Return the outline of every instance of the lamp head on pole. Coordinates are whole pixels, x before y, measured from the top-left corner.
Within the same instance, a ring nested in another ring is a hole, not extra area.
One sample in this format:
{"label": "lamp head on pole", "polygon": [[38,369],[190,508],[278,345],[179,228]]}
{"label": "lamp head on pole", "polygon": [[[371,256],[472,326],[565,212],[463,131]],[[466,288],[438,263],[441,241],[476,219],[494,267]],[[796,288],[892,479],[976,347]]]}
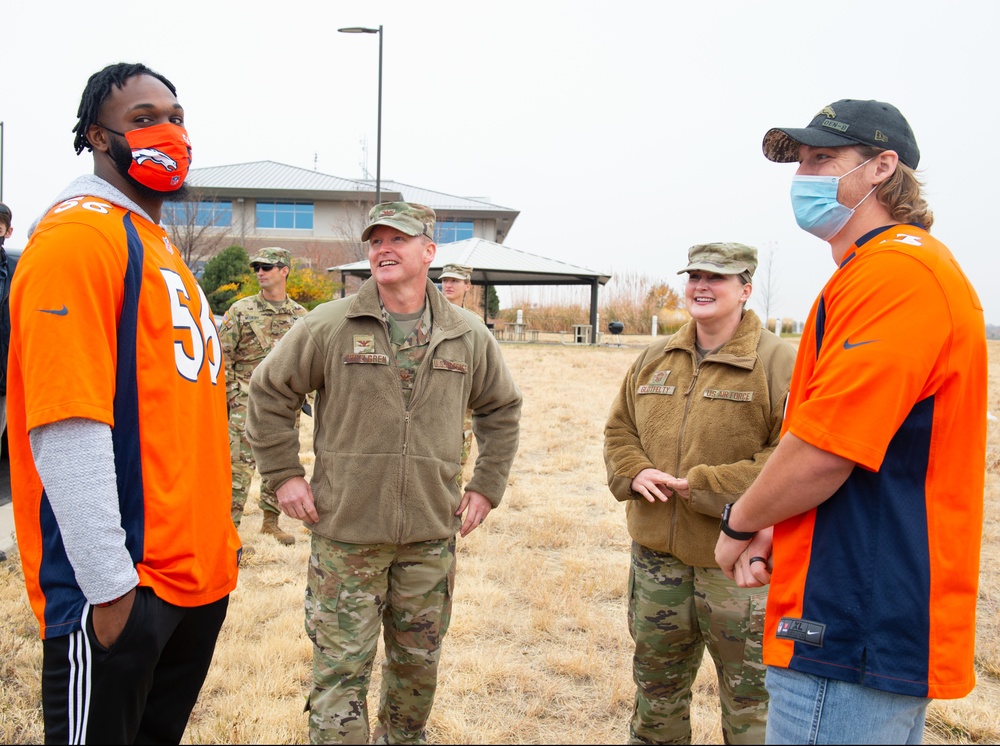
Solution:
{"label": "lamp head on pole", "polygon": [[362,27],[346,27],[338,29],[338,32],[358,34],[379,34],[378,93],[378,119],[376,181],[375,200],[377,204],[381,202],[381,144],[382,78],[382,64],[383,28],[381,24],[378,28]]}

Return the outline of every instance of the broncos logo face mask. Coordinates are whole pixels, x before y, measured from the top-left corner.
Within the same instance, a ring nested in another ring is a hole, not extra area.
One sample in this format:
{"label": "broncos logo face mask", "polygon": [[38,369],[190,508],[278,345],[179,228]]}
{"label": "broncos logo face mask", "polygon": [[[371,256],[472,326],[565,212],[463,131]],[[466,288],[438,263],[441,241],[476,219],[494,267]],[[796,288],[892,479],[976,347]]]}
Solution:
{"label": "broncos logo face mask", "polygon": [[141,184],[158,192],[174,192],[183,185],[189,170],[191,159],[191,143],[186,130],[181,126],[168,122],[144,128],[138,128],[122,133],[102,125],[108,131],[123,137],[131,149],[132,161],[128,169],[128,174]]}

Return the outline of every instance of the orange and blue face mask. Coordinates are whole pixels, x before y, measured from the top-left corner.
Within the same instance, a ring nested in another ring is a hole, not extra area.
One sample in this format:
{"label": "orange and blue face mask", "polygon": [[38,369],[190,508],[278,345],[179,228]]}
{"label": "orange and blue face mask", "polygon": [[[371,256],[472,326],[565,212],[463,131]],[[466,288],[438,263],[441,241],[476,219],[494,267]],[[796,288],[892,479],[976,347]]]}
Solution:
{"label": "orange and blue face mask", "polygon": [[157,125],[130,130],[124,133],[116,131],[104,125],[100,125],[109,131],[125,138],[131,150],[132,162],[127,173],[141,184],[157,192],[168,192],[175,191],[183,185],[189,170],[192,150],[190,140],[185,128],[173,123],[168,122]]}

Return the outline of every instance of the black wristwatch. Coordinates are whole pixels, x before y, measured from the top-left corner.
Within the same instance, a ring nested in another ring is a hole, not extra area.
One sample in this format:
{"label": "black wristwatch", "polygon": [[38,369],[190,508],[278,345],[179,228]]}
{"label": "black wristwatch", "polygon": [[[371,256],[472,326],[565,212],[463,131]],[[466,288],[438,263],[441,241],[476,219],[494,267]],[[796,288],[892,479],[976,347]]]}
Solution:
{"label": "black wristwatch", "polygon": [[730,527],[729,523],[729,519],[733,505],[733,503],[727,503],[724,508],[720,527],[722,532],[728,536],[736,540],[745,541],[751,540],[755,536],[756,532],[748,532],[738,531]]}

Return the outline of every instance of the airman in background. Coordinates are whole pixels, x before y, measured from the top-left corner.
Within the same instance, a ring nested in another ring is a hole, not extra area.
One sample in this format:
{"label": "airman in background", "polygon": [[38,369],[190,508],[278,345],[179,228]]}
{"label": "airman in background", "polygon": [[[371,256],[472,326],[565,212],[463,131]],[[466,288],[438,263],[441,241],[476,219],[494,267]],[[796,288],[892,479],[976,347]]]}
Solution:
{"label": "airman in background", "polygon": [[465,307],[465,299],[471,289],[471,278],[473,267],[457,264],[446,264],[439,278],[443,293],[450,302],[460,307]]}
{"label": "airman in background", "polygon": [[[446,264],[439,278],[442,288],[442,292],[452,304],[464,308],[466,296],[471,288],[471,275],[474,270],[471,266],[456,264]],[[461,459],[463,471],[459,473],[457,480],[461,490],[464,468],[470,455],[473,435],[472,426],[472,410],[467,408],[463,423],[463,449]]]}
{"label": "airman in background", "polygon": [[[249,261],[257,277],[261,290],[258,294],[235,301],[228,310],[220,329],[221,346],[225,357],[231,457],[232,461],[232,520],[239,528],[256,464],[245,434],[247,400],[251,374],[300,316],[307,314],[308,310],[287,296],[286,285],[291,266],[291,253],[282,247],[261,248]],[[295,543],[294,536],[280,529],[277,523],[280,511],[275,493],[262,485],[259,505],[263,512],[261,533],[273,535],[278,542],[288,545]]]}

